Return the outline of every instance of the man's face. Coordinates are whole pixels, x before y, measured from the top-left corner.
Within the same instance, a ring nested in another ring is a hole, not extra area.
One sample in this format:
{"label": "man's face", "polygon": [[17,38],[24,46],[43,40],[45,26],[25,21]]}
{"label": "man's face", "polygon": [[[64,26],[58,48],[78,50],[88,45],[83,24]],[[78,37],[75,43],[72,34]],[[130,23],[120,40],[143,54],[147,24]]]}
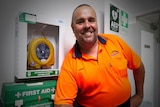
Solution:
{"label": "man's face", "polygon": [[82,7],[77,8],[73,15],[73,21],[71,26],[72,26],[73,31],[75,34],[77,41],[81,44],[91,44],[95,43],[96,39],[97,41],[98,31],[97,22],[96,15],[94,11],[91,7],[86,6],[82,6]]}

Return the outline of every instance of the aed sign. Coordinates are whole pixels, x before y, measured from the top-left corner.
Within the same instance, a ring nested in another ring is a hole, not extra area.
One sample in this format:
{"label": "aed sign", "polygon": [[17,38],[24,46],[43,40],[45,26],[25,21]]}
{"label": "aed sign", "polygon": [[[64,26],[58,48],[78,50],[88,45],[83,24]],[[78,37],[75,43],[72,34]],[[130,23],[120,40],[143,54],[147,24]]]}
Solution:
{"label": "aed sign", "polygon": [[117,32],[119,32],[119,9],[113,5],[111,3],[110,6],[110,30]]}

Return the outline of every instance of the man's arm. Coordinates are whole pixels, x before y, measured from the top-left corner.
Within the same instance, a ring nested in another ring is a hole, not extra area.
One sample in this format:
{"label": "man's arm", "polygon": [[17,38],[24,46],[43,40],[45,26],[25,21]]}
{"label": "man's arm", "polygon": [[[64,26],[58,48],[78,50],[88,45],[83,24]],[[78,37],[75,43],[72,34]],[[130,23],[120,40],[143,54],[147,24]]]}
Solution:
{"label": "man's arm", "polygon": [[133,70],[133,72],[135,83],[136,92],[134,96],[131,97],[131,107],[140,107],[138,106],[142,103],[144,95],[143,88],[144,84],[145,70],[143,63],[141,61],[141,64],[139,68],[135,70]]}

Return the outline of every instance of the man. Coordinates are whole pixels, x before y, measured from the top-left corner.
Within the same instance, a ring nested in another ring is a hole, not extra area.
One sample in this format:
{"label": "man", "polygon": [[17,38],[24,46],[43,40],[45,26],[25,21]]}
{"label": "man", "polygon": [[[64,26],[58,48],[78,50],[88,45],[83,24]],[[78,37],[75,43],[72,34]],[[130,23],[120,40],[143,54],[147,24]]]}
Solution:
{"label": "man", "polygon": [[[144,67],[139,56],[119,37],[115,35],[109,34],[98,34],[98,30],[96,14],[93,8],[86,4],[82,4],[75,9],[73,13],[71,26],[76,38],[76,42],[72,49],[69,51],[64,60],[58,80],[56,90],[54,105],[56,107],[74,107],[74,102],[77,102],[80,107],[138,107],[141,103],[143,99],[144,70]],[[129,81],[127,72],[127,68],[132,69],[133,71],[135,82],[136,92],[134,96],[131,96],[131,87]]]}

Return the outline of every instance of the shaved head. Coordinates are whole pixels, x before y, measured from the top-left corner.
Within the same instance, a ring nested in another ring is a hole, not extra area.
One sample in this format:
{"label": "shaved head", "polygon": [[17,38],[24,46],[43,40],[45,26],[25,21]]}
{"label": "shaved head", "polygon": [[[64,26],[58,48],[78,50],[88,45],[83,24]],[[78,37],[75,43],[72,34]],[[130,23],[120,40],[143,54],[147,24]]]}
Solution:
{"label": "shaved head", "polygon": [[85,6],[90,7],[94,12],[96,16],[95,10],[89,5],[87,4],[82,4],[78,6],[74,9],[72,16],[72,18],[71,25],[73,22],[74,16],[76,12],[76,10],[80,8],[81,7]]}

